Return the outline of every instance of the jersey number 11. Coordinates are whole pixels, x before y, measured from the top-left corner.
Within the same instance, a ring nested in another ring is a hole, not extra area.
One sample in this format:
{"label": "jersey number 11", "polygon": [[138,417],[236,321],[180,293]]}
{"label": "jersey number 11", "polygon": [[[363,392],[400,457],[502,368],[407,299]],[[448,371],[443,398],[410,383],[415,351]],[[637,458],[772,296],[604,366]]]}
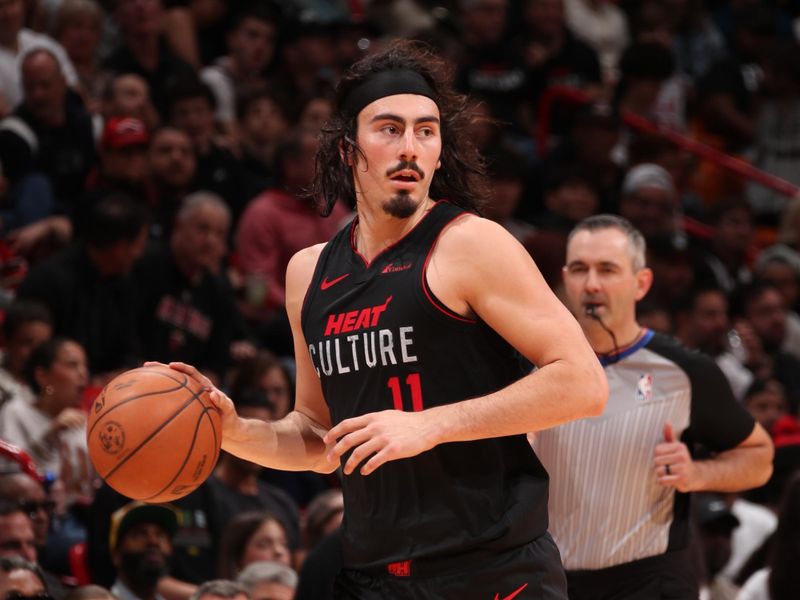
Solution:
{"label": "jersey number 11", "polygon": [[[423,410],[423,403],[420,377],[419,373],[412,373],[406,376],[405,381],[406,385],[410,388],[412,411],[418,412]],[[391,391],[393,399],[394,409],[404,411],[403,400],[400,379],[397,375],[388,380],[387,386]]]}

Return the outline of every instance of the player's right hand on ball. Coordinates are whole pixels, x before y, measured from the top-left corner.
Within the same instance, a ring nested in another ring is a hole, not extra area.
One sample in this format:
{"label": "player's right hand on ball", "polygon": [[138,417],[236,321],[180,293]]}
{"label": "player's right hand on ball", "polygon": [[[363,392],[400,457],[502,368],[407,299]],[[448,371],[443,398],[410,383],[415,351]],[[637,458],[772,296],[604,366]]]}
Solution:
{"label": "player's right hand on ball", "polygon": [[216,387],[209,378],[204,375],[192,365],[180,362],[172,362],[167,365],[153,361],[145,362],[143,366],[166,366],[180,372],[185,374],[201,384],[207,390],[209,398],[214,405],[220,412],[222,420],[222,430],[223,438],[228,437],[236,426],[238,419],[233,402],[230,398]]}

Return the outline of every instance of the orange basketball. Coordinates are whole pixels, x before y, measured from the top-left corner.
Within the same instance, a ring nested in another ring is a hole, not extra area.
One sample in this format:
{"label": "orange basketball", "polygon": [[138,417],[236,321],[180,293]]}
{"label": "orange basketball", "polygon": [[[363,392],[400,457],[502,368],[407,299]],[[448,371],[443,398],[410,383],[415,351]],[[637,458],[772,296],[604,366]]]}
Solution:
{"label": "orange basketball", "polygon": [[202,385],[191,377],[167,367],[149,366],[125,372],[108,383],[90,408],[87,426],[87,443],[92,462],[99,475],[112,487],[129,498],[150,502],[168,502],[189,494],[207,478],[217,462],[221,444],[221,418],[218,409],[214,407]]}

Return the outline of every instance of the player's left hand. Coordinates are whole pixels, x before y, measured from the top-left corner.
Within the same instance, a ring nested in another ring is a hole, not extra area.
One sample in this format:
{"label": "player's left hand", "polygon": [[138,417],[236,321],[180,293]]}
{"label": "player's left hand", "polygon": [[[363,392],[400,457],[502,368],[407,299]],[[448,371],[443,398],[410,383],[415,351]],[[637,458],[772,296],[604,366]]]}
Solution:
{"label": "player's left hand", "polygon": [[697,476],[697,469],[686,445],[676,439],[671,423],[666,423],[664,427],[664,441],[657,445],[655,451],[655,473],[659,484],[663,487],[673,487],[681,492],[688,492],[694,489]]}
{"label": "player's left hand", "polygon": [[395,410],[386,410],[375,413],[371,413],[343,421],[328,431],[324,439],[327,446],[332,446],[328,454],[328,461],[339,461],[342,454],[354,449],[343,468],[344,475],[352,474],[359,465],[366,460],[359,472],[363,475],[368,475],[387,462],[415,456],[436,446],[435,436],[436,426],[420,412],[407,412]]}

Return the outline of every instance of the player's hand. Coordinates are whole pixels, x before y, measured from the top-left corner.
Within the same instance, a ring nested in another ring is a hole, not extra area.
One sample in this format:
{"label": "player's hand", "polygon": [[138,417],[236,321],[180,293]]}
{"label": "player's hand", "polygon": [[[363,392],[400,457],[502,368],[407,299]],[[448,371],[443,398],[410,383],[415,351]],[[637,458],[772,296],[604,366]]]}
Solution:
{"label": "player's hand", "polygon": [[328,431],[324,438],[326,445],[332,447],[328,454],[328,461],[339,461],[342,455],[354,449],[343,468],[344,475],[352,474],[358,466],[366,460],[359,472],[363,475],[368,475],[387,462],[415,456],[436,446],[435,426],[423,413],[387,410],[357,417],[343,421]]}
{"label": "player's hand", "polygon": [[689,492],[696,488],[697,469],[686,445],[676,439],[671,423],[666,423],[664,427],[664,441],[656,446],[655,453],[655,473],[659,484],[663,487],[673,487],[681,492]]}
{"label": "player's hand", "polygon": [[193,366],[182,362],[172,362],[167,365],[154,361],[148,361],[142,366],[163,366],[171,368],[184,374],[199,382],[206,390],[211,401],[216,408],[220,411],[222,420],[222,430],[223,438],[228,437],[235,429],[238,423],[238,419],[233,402],[230,398],[216,387],[209,378],[204,375]]}

